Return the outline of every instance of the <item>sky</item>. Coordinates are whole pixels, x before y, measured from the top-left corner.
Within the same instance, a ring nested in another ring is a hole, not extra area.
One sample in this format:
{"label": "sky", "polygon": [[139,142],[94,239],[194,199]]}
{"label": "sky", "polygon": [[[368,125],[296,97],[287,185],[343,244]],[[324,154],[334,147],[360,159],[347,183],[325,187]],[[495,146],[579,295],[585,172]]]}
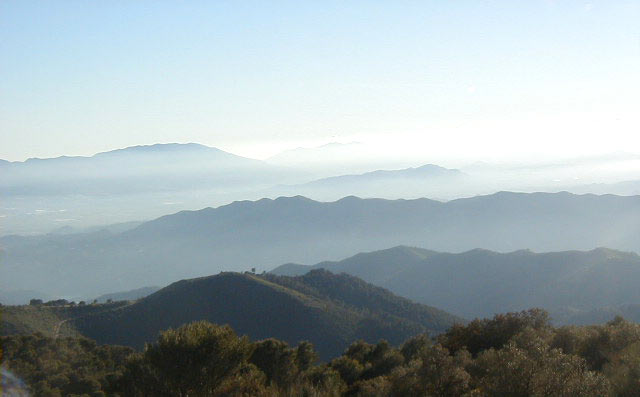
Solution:
{"label": "sky", "polygon": [[196,142],[255,158],[264,158],[289,148],[357,141],[402,155],[467,158],[475,160],[572,156],[620,151],[640,152],[640,1],[505,0],[501,1],[235,1],[52,1],[2,0],[0,8],[0,158],[14,161],[34,157],[84,155],[134,145],[173,142]]}

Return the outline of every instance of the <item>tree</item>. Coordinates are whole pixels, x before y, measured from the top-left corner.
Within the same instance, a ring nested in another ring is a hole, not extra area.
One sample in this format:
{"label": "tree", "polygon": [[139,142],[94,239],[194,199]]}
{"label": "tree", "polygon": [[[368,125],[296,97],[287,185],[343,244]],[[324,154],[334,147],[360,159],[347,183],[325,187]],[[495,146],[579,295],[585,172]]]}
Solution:
{"label": "tree", "polygon": [[307,341],[302,341],[304,342],[300,342],[296,349],[295,354],[295,361],[297,366],[300,371],[307,371],[315,364],[318,359],[318,355],[315,351],[313,346],[314,345]]}
{"label": "tree", "polygon": [[455,356],[451,356],[447,350],[437,343],[419,350],[419,354],[416,359],[393,373],[392,380],[394,395],[407,397],[419,395],[438,396],[460,396],[467,392],[470,387],[471,377],[464,368],[471,360],[470,354],[465,351],[458,351]]}
{"label": "tree", "polygon": [[417,358],[422,354],[427,351],[427,349],[433,345],[432,341],[428,334],[422,334],[409,339],[402,346],[400,350],[404,357],[407,362],[413,359]]}
{"label": "tree", "polygon": [[149,395],[151,390],[153,395],[165,396],[198,396],[213,395],[224,380],[234,375],[245,365],[252,349],[249,340],[245,337],[238,337],[229,326],[219,326],[204,321],[187,324],[177,329],[163,332],[156,343],[147,345],[143,353],[129,363],[128,372],[125,376],[128,390],[133,395]]}
{"label": "tree", "polygon": [[255,343],[253,352],[250,357],[249,361],[260,369],[266,375],[268,383],[274,383],[281,387],[285,387],[291,384],[298,374],[299,370],[296,364],[296,352],[288,346],[286,342],[271,338]]}
{"label": "tree", "polygon": [[330,366],[333,369],[338,372],[343,381],[350,385],[356,382],[360,378],[362,373],[365,367],[357,360],[344,355],[331,361]]}
{"label": "tree", "polygon": [[605,365],[603,372],[611,382],[613,390],[616,396],[631,397],[635,397],[640,396],[640,341],[630,345],[614,356],[609,363]]}
{"label": "tree", "polygon": [[560,349],[551,348],[534,330],[529,329],[519,335],[499,350],[493,348],[483,352],[479,355],[475,365],[475,373],[478,378],[478,385],[483,392],[489,395],[545,396],[609,396],[609,385],[606,379],[601,375],[588,370],[584,360],[579,357],[562,353]]}
{"label": "tree", "polygon": [[551,329],[548,313],[541,309],[529,309],[531,310],[513,313],[499,314],[490,319],[474,320],[467,325],[463,325],[457,324],[453,326],[443,335],[439,339],[441,344],[446,348],[453,353],[462,349],[466,349],[474,356],[483,351],[491,348],[498,349],[504,345],[513,337],[527,328],[544,331]]}

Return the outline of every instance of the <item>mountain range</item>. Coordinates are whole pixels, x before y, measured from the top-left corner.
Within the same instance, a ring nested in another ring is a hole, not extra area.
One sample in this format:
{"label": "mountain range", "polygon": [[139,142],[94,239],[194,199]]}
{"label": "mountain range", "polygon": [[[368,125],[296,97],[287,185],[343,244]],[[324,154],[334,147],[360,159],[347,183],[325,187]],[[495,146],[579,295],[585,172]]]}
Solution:
{"label": "mountain range", "polygon": [[30,159],[20,162],[0,161],[0,190],[3,194],[0,235],[32,235],[52,232],[65,233],[102,228],[109,224],[139,222],[183,210],[195,210],[210,206],[226,205],[235,201],[302,195],[316,200],[333,201],[350,195],[390,199],[408,199],[426,197],[439,200],[448,200],[506,190],[527,192],[564,190],[580,193],[617,193],[627,195],[638,192],[637,181],[614,184],[604,183],[629,177],[640,161],[629,155],[592,159],[576,168],[576,163],[525,165],[489,165],[467,167],[462,171],[429,164],[434,158],[394,159],[358,143],[344,144],[334,143],[315,148],[298,148],[262,161],[243,157],[215,148],[193,143],[137,146],[100,153],[89,157],[67,156],[45,159]]}
{"label": "mountain range", "polygon": [[427,302],[464,318],[489,317],[499,312],[523,310],[534,307],[540,307],[550,311],[556,323],[583,323],[608,321],[617,314],[632,313],[634,307],[621,306],[640,302],[640,258],[637,254],[602,248],[586,251],[572,251],[539,253],[523,250],[507,253],[500,253],[478,249],[456,254],[438,252],[411,247],[400,246],[389,249],[359,254],[340,261],[322,262],[312,266],[288,264],[273,269],[272,274],[300,275],[312,269],[325,269],[333,272],[350,274],[418,302]]}
{"label": "mountain range", "polygon": [[510,251],[527,248],[537,251],[587,250],[600,246],[629,251],[640,251],[640,196],[585,195],[536,193],[502,193],[443,202],[426,199],[403,200],[360,199],[351,196],[334,202],[318,202],[302,197],[295,197],[236,202],[216,208],[180,212],[143,223],[133,229],[117,232],[105,230],[64,235],[24,236],[5,236],[0,238],[2,266],[0,288],[39,291],[43,294],[91,298],[99,294],[151,285],[165,285],[173,280],[225,271],[247,270],[254,267],[264,271],[286,262],[312,264],[324,260],[337,260],[364,251],[377,250],[398,245],[423,246],[437,251],[460,252],[479,247],[499,251]]}
{"label": "mountain range", "polygon": [[398,170],[377,170],[361,174],[343,175],[324,178],[301,184],[290,186],[277,185],[274,189],[280,194],[294,194],[307,196],[319,200],[336,200],[345,196],[354,195],[362,197],[389,198],[387,199],[427,197],[447,199],[463,196],[479,190],[478,182],[471,177],[456,169],[449,169],[431,164]]}
{"label": "mountain range", "polygon": [[[263,161],[238,156],[213,147],[191,143],[187,144],[160,144],[130,147],[96,154],[90,157],[72,156],[11,162],[0,161],[0,189],[3,193],[3,204],[0,210],[3,225],[0,234],[40,234],[50,232],[80,230],[108,224],[147,220],[180,210],[222,205],[239,200],[307,194],[317,199],[334,199],[353,194],[387,197],[386,193],[396,191],[391,199],[407,193],[411,197],[425,196],[438,191],[437,197],[450,198],[451,189],[445,188],[459,179],[443,177],[440,167],[434,166],[388,171],[378,171],[360,176],[354,175],[346,177],[346,181],[332,187],[332,181],[309,182],[321,177],[341,175],[353,168],[346,167],[330,170],[325,166],[318,171],[286,161],[290,153]],[[331,144],[315,149],[302,149],[304,158],[312,158],[307,151],[319,152],[319,161],[328,159],[325,152],[339,151],[347,156],[354,145]],[[371,161],[362,163],[358,169],[370,171],[378,168]],[[456,191],[470,192],[465,184],[457,184]],[[408,193],[405,185],[413,186]]]}

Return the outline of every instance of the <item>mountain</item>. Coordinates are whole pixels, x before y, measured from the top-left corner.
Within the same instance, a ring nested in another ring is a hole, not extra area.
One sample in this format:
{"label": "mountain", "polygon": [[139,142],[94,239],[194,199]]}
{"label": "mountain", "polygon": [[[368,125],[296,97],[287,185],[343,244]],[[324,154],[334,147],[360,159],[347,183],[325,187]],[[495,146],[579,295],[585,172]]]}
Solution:
{"label": "mountain", "polygon": [[586,250],[600,246],[629,251],[640,251],[640,196],[629,197],[539,193],[529,194],[503,192],[492,195],[442,202],[427,199],[403,200],[360,199],[350,196],[334,202],[319,202],[301,197],[241,201],[216,208],[180,212],[143,223],[136,228],[121,232],[101,231],[63,235],[29,236],[7,236],[0,238],[1,255],[0,288],[34,290],[56,296],[81,296],[88,298],[113,291],[134,289],[146,285],[165,285],[176,279],[196,277],[223,271],[247,270],[254,267],[264,271],[286,262],[309,264],[344,258],[359,252],[376,250],[399,245],[423,246],[437,251],[458,252],[480,247],[498,251],[511,251],[527,247],[536,251]]}
{"label": "mountain", "polygon": [[464,322],[461,319],[429,306],[417,304],[349,275],[336,275],[320,269],[299,277],[285,277],[270,275],[258,276],[253,274],[227,273],[176,282],[133,304],[120,307],[114,310],[81,317],[70,321],[77,331],[101,343],[126,345],[141,348],[145,342],[154,341],[161,330],[198,320],[230,325],[240,334],[246,334],[255,340],[273,337],[295,344],[303,340],[311,341],[325,360],[338,355],[354,340],[361,339],[372,342],[384,339],[397,345],[408,337],[425,332],[433,334],[443,332],[455,322]]}
{"label": "mountain", "polygon": [[153,191],[167,191],[211,187],[249,182],[256,183],[258,179],[274,168],[262,162],[234,155],[215,148],[193,143],[187,144],[158,144],[146,146],[137,146],[100,153],[90,157],[63,157],[43,159],[34,158],[21,162],[11,162],[3,167],[3,177],[0,183],[0,187],[5,195],[29,196],[34,195],[71,194],[96,195]]}
{"label": "mountain", "polygon": [[556,322],[561,323],[574,322],[585,323],[589,318],[608,321],[616,314],[624,314],[628,312],[608,310],[598,317],[597,313],[609,307],[640,302],[640,258],[637,254],[602,248],[589,251],[574,251],[539,253],[523,250],[507,253],[501,253],[477,249],[461,253],[441,253],[400,246],[391,249],[361,254],[336,262],[322,262],[312,266],[299,266],[285,265],[272,270],[276,274],[299,274],[312,269],[322,269],[350,274],[386,288],[395,293],[418,302],[427,302],[454,314],[468,318],[489,317],[502,311],[518,311],[533,307],[541,307],[551,312]]}
{"label": "mountain", "polygon": [[439,254],[438,252],[415,247],[403,246],[397,246],[392,248],[370,252],[363,252],[339,261],[324,261],[311,266],[293,263],[289,263],[281,265],[269,271],[270,274],[286,276],[300,276],[305,274],[314,269],[325,269],[337,273],[344,273],[356,275],[374,284],[381,284],[391,277],[391,274],[404,271],[406,268],[420,264],[428,257]]}
{"label": "mountain", "polygon": [[98,302],[103,303],[109,301],[127,301],[136,300],[147,296],[161,289],[161,287],[155,286],[151,286],[147,287],[138,288],[133,290],[111,293],[102,295],[94,299]]}
{"label": "mountain", "polygon": [[396,170],[379,170],[357,175],[346,175],[326,178],[306,184],[309,185],[322,185],[349,184],[361,182],[374,183],[396,178],[427,178],[450,177],[458,177],[464,175],[461,171],[457,170],[444,168],[433,164],[429,164],[418,167]]}
{"label": "mountain", "polygon": [[300,169],[319,178],[337,175],[368,172],[375,169],[415,167],[419,162],[415,159],[406,160],[394,152],[384,151],[366,144],[358,142],[342,143],[332,142],[327,144],[315,147],[301,147],[285,151],[264,160],[269,164]]}
{"label": "mountain", "polygon": [[62,157],[46,159],[30,159],[23,162],[0,163],[0,189],[3,195],[3,204],[0,213],[3,223],[1,234],[43,234],[68,226],[77,231],[100,225],[152,219],[178,210],[202,208],[206,206],[226,204],[239,199],[263,197],[255,193],[279,183],[298,183],[301,179],[291,177],[297,172],[257,160],[245,158],[211,147],[192,143],[188,144],[161,144],[131,147],[97,154],[90,157]]}
{"label": "mountain", "polygon": [[369,172],[363,174],[335,176],[321,179],[306,183],[292,186],[277,186],[278,192],[286,194],[299,194],[321,200],[332,200],[351,195],[363,197],[394,198],[431,197],[447,198],[456,197],[477,189],[472,178],[458,170],[444,168],[436,165],[429,164],[418,167],[395,170],[380,170]]}

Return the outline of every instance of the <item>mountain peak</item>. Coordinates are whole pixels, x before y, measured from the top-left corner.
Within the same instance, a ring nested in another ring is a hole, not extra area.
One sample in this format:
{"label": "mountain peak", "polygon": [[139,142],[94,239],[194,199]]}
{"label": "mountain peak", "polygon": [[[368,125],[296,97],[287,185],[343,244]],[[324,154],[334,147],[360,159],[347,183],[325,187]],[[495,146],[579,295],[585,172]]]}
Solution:
{"label": "mountain peak", "polygon": [[160,153],[182,153],[205,152],[220,152],[227,153],[214,147],[211,147],[196,143],[157,143],[159,144],[142,145],[132,146],[99,153],[94,156],[101,156],[128,153],[141,153],[145,154]]}

